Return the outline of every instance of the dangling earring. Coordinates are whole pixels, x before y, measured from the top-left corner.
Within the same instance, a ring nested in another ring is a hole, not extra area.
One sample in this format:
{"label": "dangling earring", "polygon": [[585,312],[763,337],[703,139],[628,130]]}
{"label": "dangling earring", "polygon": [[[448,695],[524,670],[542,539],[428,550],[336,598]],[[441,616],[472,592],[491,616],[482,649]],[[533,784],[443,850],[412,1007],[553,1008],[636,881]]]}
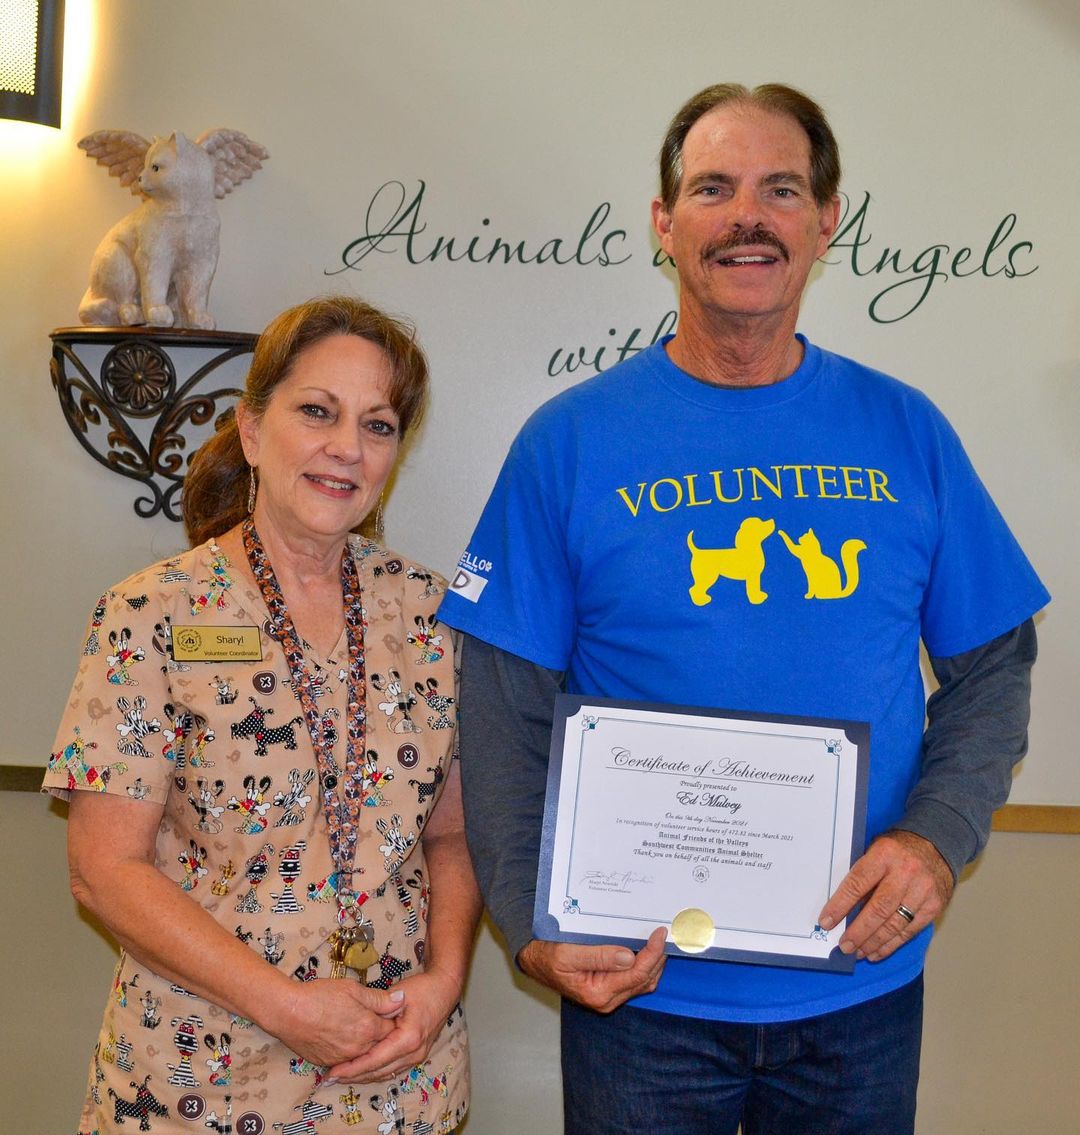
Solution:
{"label": "dangling earring", "polygon": [[249,466],[249,491],[247,501],[247,511],[249,515],[253,514],[256,500],[257,486],[256,472],[254,466]]}
{"label": "dangling earring", "polygon": [[381,493],[376,513],[373,528],[374,538],[380,544],[385,544],[384,521],[384,499]]}

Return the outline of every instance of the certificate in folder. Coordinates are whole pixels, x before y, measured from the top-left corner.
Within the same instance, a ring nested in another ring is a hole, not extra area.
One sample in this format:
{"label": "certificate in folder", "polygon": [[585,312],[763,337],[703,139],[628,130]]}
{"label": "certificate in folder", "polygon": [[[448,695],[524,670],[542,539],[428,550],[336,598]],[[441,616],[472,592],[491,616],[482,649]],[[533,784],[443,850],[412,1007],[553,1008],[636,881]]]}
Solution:
{"label": "certificate in folder", "polygon": [[560,694],[555,709],[533,933],[542,940],[624,944],[637,949],[657,926],[667,926],[669,955],[851,972],[855,961],[837,948],[847,920],[825,932],[815,917],[864,848],[870,729],[868,723],[658,705]]}

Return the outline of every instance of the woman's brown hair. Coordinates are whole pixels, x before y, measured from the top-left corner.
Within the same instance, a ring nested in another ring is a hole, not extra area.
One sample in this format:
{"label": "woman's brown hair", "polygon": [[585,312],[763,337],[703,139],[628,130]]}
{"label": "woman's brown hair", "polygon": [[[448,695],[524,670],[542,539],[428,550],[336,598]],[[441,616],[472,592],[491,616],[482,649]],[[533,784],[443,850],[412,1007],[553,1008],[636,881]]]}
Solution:
{"label": "woman's brown hair", "polygon": [[[300,354],[309,347],[334,335],[354,335],[378,345],[386,355],[391,368],[390,403],[398,417],[402,438],[420,419],[427,399],[428,365],[411,326],[362,301],[346,296],[327,296],[290,308],[274,318],[258,338],[241,402],[257,417],[264,412],[278,384],[287,377]],[[230,412],[214,435],[193,456],[184,483],[182,505],[185,528],[193,546],[235,527],[247,514],[249,468],[242,449],[235,416]]]}

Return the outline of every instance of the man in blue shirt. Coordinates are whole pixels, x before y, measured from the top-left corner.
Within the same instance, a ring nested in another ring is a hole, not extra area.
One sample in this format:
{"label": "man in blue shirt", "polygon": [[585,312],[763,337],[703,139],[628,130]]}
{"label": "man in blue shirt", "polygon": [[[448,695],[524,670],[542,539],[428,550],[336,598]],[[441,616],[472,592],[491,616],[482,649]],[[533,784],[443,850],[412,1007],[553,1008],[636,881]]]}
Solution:
{"label": "man in blue shirt", "polygon": [[[959,870],[981,850],[1026,744],[1030,668],[1036,654],[1032,617],[1049,599],[943,417],[923,395],[903,383],[816,347],[795,331],[802,292],[838,224],[840,160],[821,108],[791,87],[726,85],[702,90],[676,114],[661,150],[661,192],[651,208],[659,243],[675,263],[681,290],[678,334],[541,406],[516,438],[440,614],[466,633],[462,702],[462,761],[470,845],[487,902],[521,969],[563,996],[563,1065],[567,1132],[761,1132],[903,1135],[913,1130],[921,1027],[922,967],[934,920],[949,902]],[[861,904],[839,946],[857,959],[853,974],[669,958],[660,929],[637,954],[621,946],[545,942],[531,930],[553,700],[561,687],[583,695],[870,722],[872,741],[865,851],[820,912],[828,930]],[[941,687],[926,704],[919,666],[921,639]]]}

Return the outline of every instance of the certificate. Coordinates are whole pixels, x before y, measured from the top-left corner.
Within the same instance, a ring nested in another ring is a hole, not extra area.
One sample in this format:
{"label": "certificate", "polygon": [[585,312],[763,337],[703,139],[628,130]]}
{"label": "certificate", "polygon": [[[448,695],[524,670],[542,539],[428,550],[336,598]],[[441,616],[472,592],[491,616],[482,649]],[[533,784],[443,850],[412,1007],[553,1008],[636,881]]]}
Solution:
{"label": "certificate", "polygon": [[644,704],[562,694],[556,702],[533,933],[542,940],[640,945],[657,926],[667,926],[669,955],[843,971],[853,969],[855,960],[837,949],[847,921],[826,932],[816,922],[818,913],[864,847],[869,731],[868,723]]}

